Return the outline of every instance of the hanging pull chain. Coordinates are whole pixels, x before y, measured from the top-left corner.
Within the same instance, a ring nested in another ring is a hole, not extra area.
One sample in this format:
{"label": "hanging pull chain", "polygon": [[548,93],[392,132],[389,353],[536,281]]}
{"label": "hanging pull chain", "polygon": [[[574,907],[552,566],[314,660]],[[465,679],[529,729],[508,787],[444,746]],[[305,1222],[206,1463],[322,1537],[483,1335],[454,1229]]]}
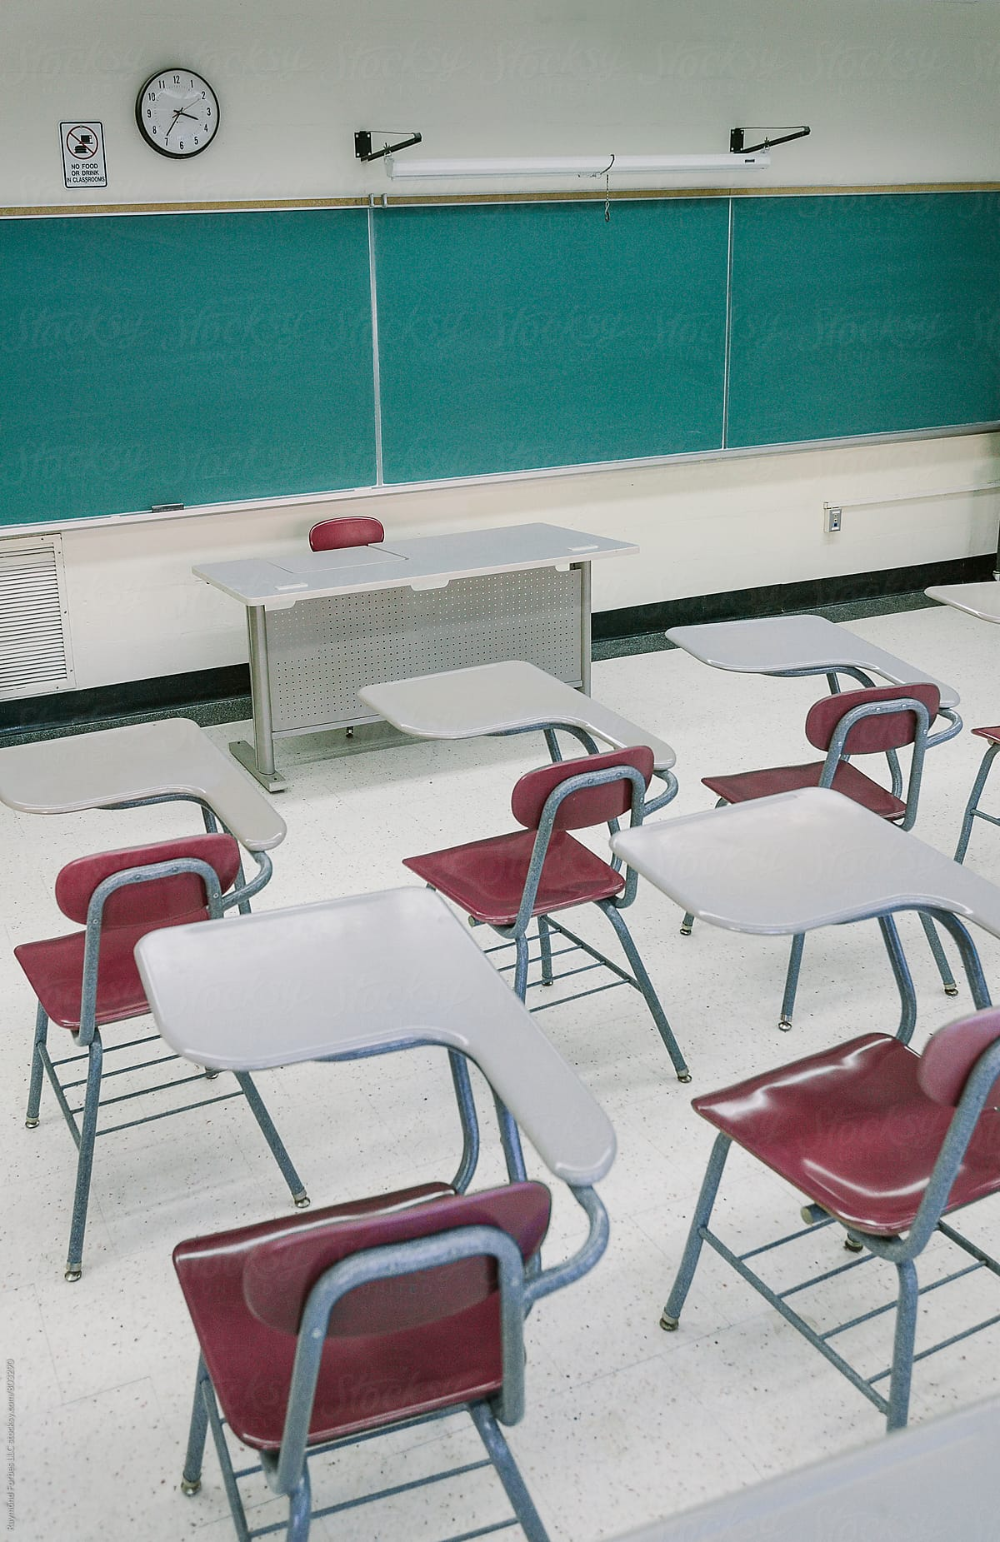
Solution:
{"label": "hanging pull chain", "polygon": [[604,209],[605,224],[610,222],[610,173],[615,161],[615,156],[613,153],[609,165],[605,170],[606,190]]}

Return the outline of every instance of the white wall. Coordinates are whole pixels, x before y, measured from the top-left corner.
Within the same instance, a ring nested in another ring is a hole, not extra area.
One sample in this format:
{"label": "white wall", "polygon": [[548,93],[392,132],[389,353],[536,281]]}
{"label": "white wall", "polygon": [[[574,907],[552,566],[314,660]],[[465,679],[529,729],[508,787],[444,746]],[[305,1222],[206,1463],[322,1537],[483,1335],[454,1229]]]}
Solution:
{"label": "white wall", "polygon": [[[733,124],[812,124],[813,137],[775,152],[772,170],[754,185],[820,185],[992,180],[1000,177],[1000,31],[995,0],[812,0],[618,0],[408,0],[245,0],[239,5],[107,0],[82,12],[76,0],[3,0],[0,58],[0,206],[339,196],[386,190],[383,170],[354,162],[355,128],[421,129],[426,155],[724,149]],[[996,477],[996,442],[982,436],[743,458],[359,500],[406,533],[544,518],[638,541],[644,554],[595,568],[595,607],[605,609],[680,596],[963,556],[992,546],[998,505],[989,495],[848,510],[840,537],[823,536],[822,503],[964,487]],[[235,606],[190,579],[191,563],[298,542],[314,513],[302,507],[65,533],[65,554],[78,684],[92,685],[210,666],[246,657],[241,616]],[[132,120],[135,93],[148,74],[170,62],[185,62],[207,74],[221,96],[223,125],[211,150],[188,165],[174,165],[143,147]],[[63,187],[57,123],[74,116],[104,122],[109,170],[107,192],[69,193]],[[342,502],[316,512],[351,512]]]}

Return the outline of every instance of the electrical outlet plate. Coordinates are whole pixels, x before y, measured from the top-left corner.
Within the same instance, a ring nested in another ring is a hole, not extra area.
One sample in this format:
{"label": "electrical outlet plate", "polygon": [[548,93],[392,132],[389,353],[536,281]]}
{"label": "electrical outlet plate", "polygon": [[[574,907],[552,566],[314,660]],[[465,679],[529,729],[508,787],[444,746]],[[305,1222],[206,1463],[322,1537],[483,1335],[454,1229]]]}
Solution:
{"label": "electrical outlet plate", "polygon": [[827,534],[840,533],[842,524],[842,510],[840,506],[836,506],[824,503],[824,529]]}

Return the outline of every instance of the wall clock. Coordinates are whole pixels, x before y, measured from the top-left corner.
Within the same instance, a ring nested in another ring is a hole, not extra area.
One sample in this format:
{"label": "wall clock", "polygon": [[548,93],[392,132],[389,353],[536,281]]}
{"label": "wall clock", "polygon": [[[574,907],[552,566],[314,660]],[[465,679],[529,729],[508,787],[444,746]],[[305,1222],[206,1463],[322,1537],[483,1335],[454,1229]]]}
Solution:
{"label": "wall clock", "polygon": [[141,88],[136,99],[135,116],[140,133],[153,150],[170,158],[185,159],[202,152],[213,140],[219,125],[219,104],[215,92],[204,78],[185,68],[173,66],[152,74]]}

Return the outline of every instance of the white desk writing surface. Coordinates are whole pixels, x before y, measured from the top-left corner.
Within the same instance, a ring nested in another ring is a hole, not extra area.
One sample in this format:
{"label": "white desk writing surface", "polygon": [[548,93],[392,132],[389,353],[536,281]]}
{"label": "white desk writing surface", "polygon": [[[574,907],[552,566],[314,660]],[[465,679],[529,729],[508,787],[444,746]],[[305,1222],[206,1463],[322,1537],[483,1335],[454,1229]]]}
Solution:
{"label": "white desk writing surface", "polygon": [[205,802],[248,851],[267,851],[281,843],[286,833],[285,823],[256,787],[190,719],[175,718],[0,748],[0,802],[27,813],[56,814],[99,808],[164,795],[198,799]]}
{"label": "white desk writing surface", "polygon": [[615,1155],[614,1131],[603,1111],[444,902],[424,888],[405,888],[148,933],[136,948],[136,960],[159,1031],[177,1053],[210,1068],[249,1071],[426,1040],[462,1052],[479,1065],[551,1171],[571,1185],[590,1186],[605,1175]]}
{"label": "white desk writing surface", "polygon": [[277,558],[205,564],[194,569],[195,575],[246,606],[255,743],[230,744],[231,751],[270,792],[286,786],[274,763],[275,737],[354,727],[379,721],[358,697],[358,690],[380,679],[399,679],[511,658],[525,658],[572,685],[589,690],[591,653],[591,563],[598,558],[634,554],[634,545],[546,524],[527,524],[313,553],[302,550]]}
{"label": "white desk writing surface", "polygon": [[960,702],[959,692],[933,675],[865,641],[845,627],[816,615],[794,615],[671,628],[665,635],[671,642],[708,666],[736,672],[781,675],[819,674],[852,669],[874,674],[896,686],[923,681],[939,686],[942,707],[954,708]]}
{"label": "white desk writing surface", "polygon": [[875,1542],[995,1542],[1000,1504],[1000,1401],[994,1399],[926,1423],[911,1427],[858,1449],[742,1491],[619,1538],[617,1542],[857,1542],[868,1536]]}
{"label": "white desk writing surface", "polygon": [[268,610],[288,608],[301,601],[399,587],[429,588],[463,578],[563,564],[587,562],[603,557],[633,554],[636,546],[542,523],[520,525],[408,540],[389,540],[378,546],[296,553],[285,559],[249,559],[201,565],[193,569],[195,575],[249,606],[263,606]]}
{"label": "white desk writing surface", "polygon": [[933,587],[924,590],[929,598],[987,622],[1000,623],[1000,583],[996,579],[965,584]]}
{"label": "white desk writing surface", "polygon": [[1000,937],[1000,889],[907,832],[903,832],[832,789],[808,788],[620,832],[610,840],[613,851],[684,910],[724,929],[757,934],[792,934],[863,918],[895,908],[941,909],[971,921]]}
{"label": "white desk writing surface", "polygon": [[509,660],[465,669],[368,686],[358,692],[362,701],[399,730],[417,738],[450,740],[514,732],[563,724],[578,726],[615,749],[644,744],[652,749],[656,770],[670,770],[677,759],[672,747],[591,698],[526,661]]}

